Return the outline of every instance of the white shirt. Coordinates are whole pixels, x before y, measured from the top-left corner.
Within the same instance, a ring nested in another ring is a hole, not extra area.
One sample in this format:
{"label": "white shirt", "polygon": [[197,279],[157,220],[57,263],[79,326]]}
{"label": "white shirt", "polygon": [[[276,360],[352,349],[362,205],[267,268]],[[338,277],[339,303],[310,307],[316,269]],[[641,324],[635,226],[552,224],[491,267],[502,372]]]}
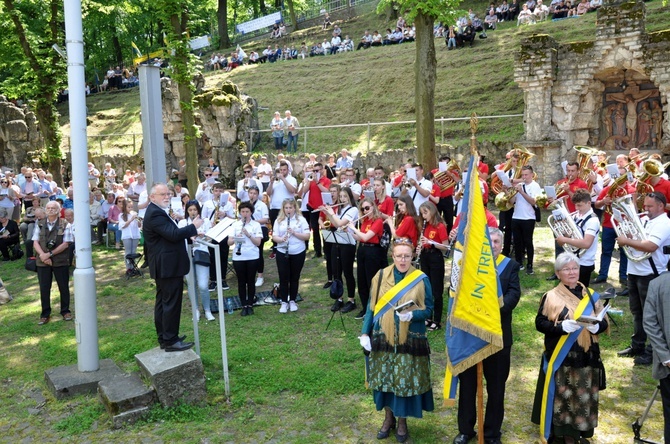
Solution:
{"label": "white shirt", "polygon": [[[126,222],[123,218],[123,213],[119,217],[119,228],[121,228],[121,239],[140,239],[140,232],[138,222],[136,218],[134,219],[126,226]],[[130,214],[126,217],[130,220],[133,214]]]}
{"label": "white shirt", "polygon": [[[515,199],[514,211],[512,218],[519,220],[535,220],[535,211],[533,206],[523,197],[518,192]],[[526,194],[534,198],[539,195],[542,191],[541,187],[534,181],[529,184],[524,184]]]}
{"label": "white shirt", "polygon": [[[359,212],[357,206],[348,206],[341,209],[338,213],[338,217],[342,220],[349,220],[347,221],[357,220],[359,216]],[[347,229],[348,233],[353,234],[353,229]]]}
{"label": "white shirt", "polygon": [[[211,223],[209,219],[203,219],[203,224],[197,230],[198,234],[203,234],[207,232],[211,227]],[[178,227],[182,228],[192,224],[194,222],[188,217],[184,219],[181,219],[178,223]],[[200,243],[194,242],[193,245],[193,250],[199,250],[208,252],[208,247]]]}
{"label": "white shirt", "polygon": [[[74,242],[74,237],[72,225],[69,223],[67,223],[64,230],[63,235],[63,242],[72,243]],[[32,241],[40,241],[40,232],[41,230],[36,226],[33,232]],[[52,231],[56,225],[57,227],[59,218],[54,223],[50,223],[48,219],[45,220],[48,231]]]}
{"label": "white shirt", "polygon": [[[138,206],[141,205],[145,204],[148,200],[148,193],[146,189],[141,193],[140,193],[138,201]],[[138,209],[138,217],[143,218],[144,218],[146,211],[146,207]]]}
{"label": "white shirt", "polygon": [[[238,201],[242,202],[246,202],[250,200],[248,192],[245,188],[245,179],[240,179],[237,184],[237,197]],[[262,185],[258,180],[253,178],[249,178],[248,181],[247,186],[255,185],[259,190],[259,192],[262,191]]]}
{"label": "white shirt", "polygon": [[[310,230],[308,223],[301,215],[295,214],[290,220],[287,218],[280,222],[279,220],[275,221],[273,228],[273,234],[281,237],[285,236],[289,227],[296,233],[308,233]],[[306,250],[305,241],[301,240],[294,236],[289,236],[288,243],[282,242],[277,245],[277,250],[282,253],[286,254],[288,248],[288,255],[296,255]]]}
{"label": "white shirt", "polygon": [[[641,218],[641,219],[647,239],[659,247],[652,253],[651,257],[656,267],[658,273],[663,272],[666,268],[670,256],[663,254],[663,245],[670,245],[670,220],[665,212],[655,218],[650,220],[647,216]],[[628,273],[637,276],[648,276],[654,274],[652,267],[648,259],[640,261],[628,260]]]}
{"label": "white shirt", "polygon": [[[240,220],[233,223],[232,229],[235,237],[235,242],[231,248],[233,261],[244,261],[259,259],[259,249],[251,240],[248,236],[241,234],[243,226],[243,221]],[[248,232],[251,237],[258,238],[262,238],[262,232],[260,224],[252,219],[244,227]],[[241,241],[241,249],[238,243]],[[239,250],[241,254],[236,254]]]}
{"label": "white shirt", "polygon": [[594,239],[590,247],[579,256],[579,266],[589,266],[594,265],[598,247],[599,239],[598,235],[600,227],[600,223],[593,210],[590,210],[582,216],[578,213],[573,216],[573,219],[577,225],[582,231],[583,237],[590,235],[594,236]]}
{"label": "white shirt", "polygon": [[[272,173],[272,168],[270,164],[266,162],[265,164],[261,163],[262,164],[258,165],[257,171],[260,178],[260,182],[264,184],[270,182],[270,177]],[[263,175],[259,173],[267,173]],[[262,187],[260,191],[262,192]]]}
{"label": "white shirt", "polygon": [[432,182],[426,179],[422,179],[417,181],[420,188],[424,189],[429,191],[429,193],[426,197],[422,196],[420,192],[414,187],[408,188],[408,194],[412,199],[414,203],[415,208],[418,213],[419,209],[419,206],[425,202],[429,200],[430,193],[432,190]]}
{"label": "white shirt", "polygon": [[[281,209],[282,202],[286,199],[293,198],[294,194],[288,191],[285,184],[283,180],[275,180],[273,185],[271,198],[270,205],[270,209]],[[294,187],[298,186],[297,185],[297,180],[290,175],[286,177],[286,181]]]}
{"label": "white shirt", "polygon": [[[215,212],[217,203],[213,200],[209,200],[202,205],[202,211],[201,211],[203,219],[208,219],[212,221],[216,218]],[[225,216],[219,216],[220,220],[224,217],[235,218],[235,213],[233,205],[229,202],[219,203],[219,211],[225,213]]]}

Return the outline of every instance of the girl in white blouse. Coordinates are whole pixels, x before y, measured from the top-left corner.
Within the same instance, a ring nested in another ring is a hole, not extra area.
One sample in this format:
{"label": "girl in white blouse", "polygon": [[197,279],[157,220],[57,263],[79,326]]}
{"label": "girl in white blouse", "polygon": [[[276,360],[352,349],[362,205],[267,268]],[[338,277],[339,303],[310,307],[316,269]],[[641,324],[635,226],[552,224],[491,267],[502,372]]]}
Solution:
{"label": "girl in white blouse", "polygon": [[249,202],[241,202],[238,208],[240,219],[232,225],[234,235],[228,237],[228,246],[234,246],[232,255],[233,261],[233,265],[238,281],[238,291],[242,307],[241,316],[253,315],[253,305],[255,301],[255,286],[256,274],[258,267],[259,251],[258,246],[260,245],[262,237],[262,232],[260,224],[251,218],[254,211],[254,206]]}

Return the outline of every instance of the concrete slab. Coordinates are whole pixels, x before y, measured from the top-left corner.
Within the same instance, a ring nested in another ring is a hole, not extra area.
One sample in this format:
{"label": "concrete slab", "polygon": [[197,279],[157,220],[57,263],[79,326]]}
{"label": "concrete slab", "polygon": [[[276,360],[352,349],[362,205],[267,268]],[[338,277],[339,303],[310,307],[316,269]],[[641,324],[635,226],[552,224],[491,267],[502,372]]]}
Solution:
{"label": "concrete slab", "polygon": [[56,367],[45,371],[45,381],[49,389],[57,399],[64,399],[68,397],[83,394],[92,394],[96,393],[99,382],[115,375],[122,375],[123,373],[119,367],[110,359],[105,359],[100,361],[100,366],[98,370],[94,372],[80,372],[76,365]]}
{"label": "concrete slab", "polygon": [[144,417],[149,413],[149,407],[138,407],[138,408],[128,411],[119,414],[112,417],[112,427],[116,429],[122,428],[122,427],[133,424]]}
{"label": "concrete slab", "polygon": [[182,352],[166,352],[158,347],[134,356],[143,376],[149,380],[156,392],[159,401],[163,407],[170,407],[179,401],[189,405],[204,405],[206,401],[206,393],[204,368],[199,357],[192,349]]}
{"label": "concrete slab", "polygon": [[156,401],[154,390],[146,386],[137,373],[129,374],[115,375],[98,383],[98,395],[101,401],[110,415],[114,416],[141,407],[148,407]]}

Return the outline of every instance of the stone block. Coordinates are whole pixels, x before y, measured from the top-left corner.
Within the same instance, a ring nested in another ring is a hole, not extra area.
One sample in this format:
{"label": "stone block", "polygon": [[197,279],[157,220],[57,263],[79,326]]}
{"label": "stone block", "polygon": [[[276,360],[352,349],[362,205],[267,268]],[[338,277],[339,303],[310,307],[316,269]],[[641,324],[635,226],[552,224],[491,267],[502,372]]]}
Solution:
{"label": "stone block", "polygon": [[96,392],[99,382],[117,375],[123,374],[120,368],[110,359],[104,359],[99,362],[99,370],[92,372],[79,372],[77,365],[63,366],[50,369],[45,371],[45,381],[52,394],[58,399],[63,399],[72,396],[83,394],[92,394]]}
{"label": "stone block", "polygon": [[132,374],[118,374],[103,380],[98,383],[98,396],[108,412],[114,417],[122,413],[143,407],[147,407],[155,402],[155,393],[153,389],[146,386],[136,372]]}
{"label": "stone block", "polygon": [[164,407],[170,407],[179,401],[191,405],[204,405],[206,401],[206,393],[204,368],[200,359],[192,349],[182,352],[166,352],[157,347],[135,356],[135,359],[144,377],[148,379],[155,390],[159,401]]}
{"label": "stone block", "polygon": [[144,417],[149,413],[149,407],[138,407],[138,408],[121,413],[112,417],[112,428],[118,429],[133,424]]}

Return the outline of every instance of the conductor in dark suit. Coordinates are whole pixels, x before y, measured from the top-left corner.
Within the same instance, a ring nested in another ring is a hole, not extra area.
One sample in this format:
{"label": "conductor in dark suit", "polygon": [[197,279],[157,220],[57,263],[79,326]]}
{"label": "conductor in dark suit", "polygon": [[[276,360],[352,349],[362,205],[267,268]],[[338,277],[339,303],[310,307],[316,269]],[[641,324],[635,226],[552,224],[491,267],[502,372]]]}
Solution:
{"label": "conductor in dark suit", "polygon": [[154,315],[155,326],[160,346],[168,352],[183,351],[195,345],[191,342],[184,342],[185,336],[179,337],[179,331],[183,291],[183,278],[189,272],[190,262],[187,251],[185,240],[197,235],[197,229],[204,223],[199,217],[190,224],[182,228],[178,228],[176,223],[168,214],[170,206],[170,197],[167,186],[163,184],[156,184],[151,188],[149,197],[150,201],[145,214],[143,225],[145,244],[150,250],[149,264],[150,274],[156,283],[156,297]]}
{"label": "conductor in dark suit", "polygon": [[[484,424],[484,439],[486,444],[501,444],[501,428],[504,415],[504,399],[506,382],[509,374],[510,366],[512,339],[512,312],[520,300],[519,264],[511,259],[505,258],[500,254],[503,246],[503,234],[498,228],[489,228],[492,251],[497,264],[499,279],[503,296],[504,304],[500,309],[503,338],[503,349],[483,360],[483,373],[486,380],[486,388],[488,396],[485,413]],[[476,366],[473,366],[458,375],[460,383],[458,405],[458,421],[459,433],[453,440],[453,444],[465,444],[475,437],[476,409],[476,393],[477,387]]]}

